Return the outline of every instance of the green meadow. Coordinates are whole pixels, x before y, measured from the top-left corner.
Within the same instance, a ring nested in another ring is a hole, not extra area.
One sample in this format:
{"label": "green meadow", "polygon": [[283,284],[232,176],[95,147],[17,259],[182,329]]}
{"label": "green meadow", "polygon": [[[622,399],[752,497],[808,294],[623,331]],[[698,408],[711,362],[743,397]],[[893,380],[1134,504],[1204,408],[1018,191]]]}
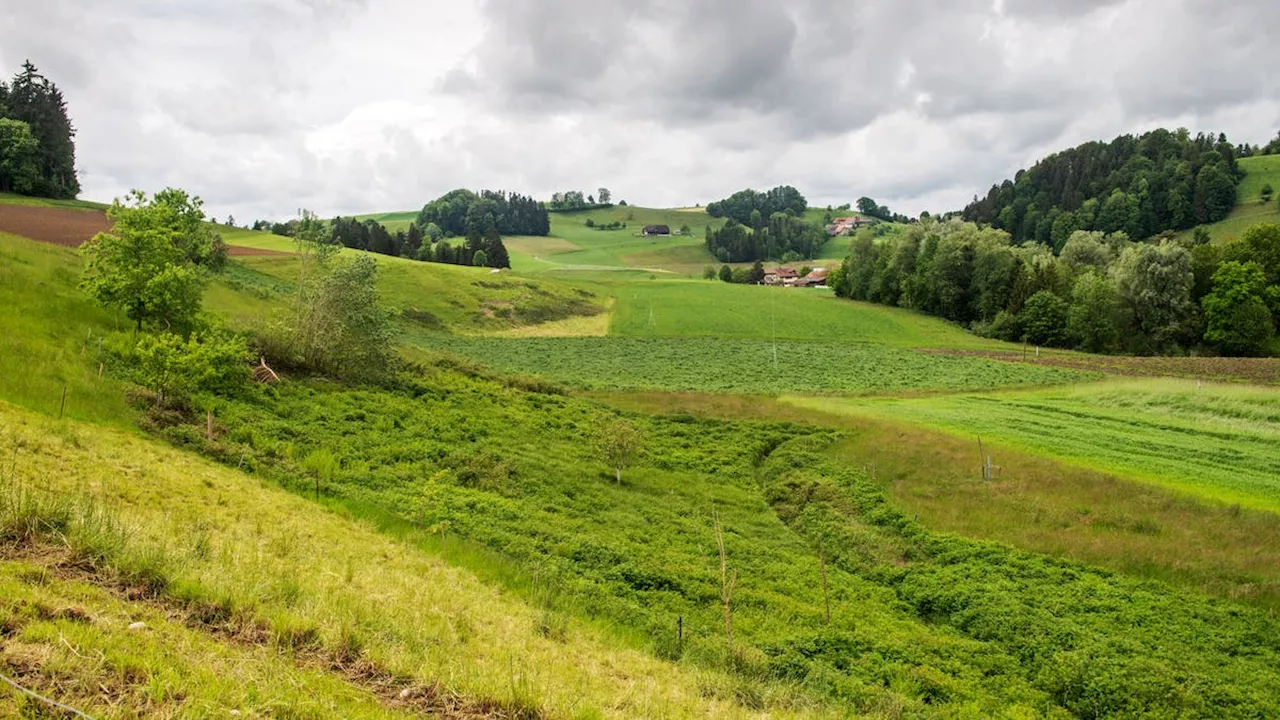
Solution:
{"label": "green meadow", "polygon": [[[1222,221],[1205,226],[1214,242],[1227,242],[1238,238],[1249,227],[1264,222],[1280,222],[1280,206],[1276,203],[1280,195],[1280,154],[1240,158],[1237,164],[1246,174],[1237,187],[1237,204],[1228,217]],[[1269,183],[1275,193],[1270,202],[1261,203],[1261,189]],[[1190,238],[1195,230],[1186,230],[1178,236]]]}
{"label": "green meadow", "polygon": [[618,299],[611,325],[611,334],[626,336],[658,336],[817,340],[825,342],[868,342],[903,347],[1008,348],[1012,346],[979,338],[951,323],[904,309],[838,300],[825,288],[777,288],[732,284],[715,281],[667,281],[657,280],[617,284],[613,291]]}
{"label": "green meadow", "polygon": [[497,370],[542,378],[586,390],[665,390],[767,394],[790,393],[860,393],[979,389],[1023,385],[1044,385],[1090,378],[1090,374],[1046,366],[1012,364],[980,359],[940,356],[887,345],[796,340],[769,341],[756,339],[640,337],[497,338],[484,337],[422,337],[414,340],[418,346],[461,355]]}
{"label": "green meadow", "polygon": [[1209,500],[1280,512],[1280,393],[1272,389],[1211,384],[1182,380],[1126,380],[1029,392],[955,395],[920,399],[855,401],[831,398],[787,398],[787,402],[830,412],[868,415],[932,427],[1024,451],[1160,485]]}

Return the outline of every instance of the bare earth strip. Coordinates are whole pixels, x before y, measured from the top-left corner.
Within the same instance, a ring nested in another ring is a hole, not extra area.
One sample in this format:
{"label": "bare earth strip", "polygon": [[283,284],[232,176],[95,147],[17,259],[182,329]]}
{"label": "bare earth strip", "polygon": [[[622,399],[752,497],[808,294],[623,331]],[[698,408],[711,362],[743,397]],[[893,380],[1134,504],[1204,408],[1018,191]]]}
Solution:
{"label": "bare earth strip", "polygon": [[[98,233],[110,230],[112,225],[103,211],[57,208],[17,205],[0,205],[0,231],[37,241],[68,247],[78,247]],[[228,247],[228,255],[235,256],[288,255],[292,253],[232,245]]]}

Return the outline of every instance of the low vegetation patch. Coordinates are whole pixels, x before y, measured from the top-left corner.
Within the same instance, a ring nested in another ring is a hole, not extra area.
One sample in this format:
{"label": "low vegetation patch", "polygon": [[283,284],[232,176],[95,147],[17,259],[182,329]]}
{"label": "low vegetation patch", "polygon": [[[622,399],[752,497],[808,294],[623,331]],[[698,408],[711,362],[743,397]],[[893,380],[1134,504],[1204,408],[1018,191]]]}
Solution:
{"label": "low vegetation patch", "polygon": [[465,338],[427,337],[416,340],[422,346],[459,354],[500,370],[542,377],[586,389],[653,389],[761,393],[798,392],[899,392],[919,390],[966,389],[1059,383],[1091,377],[1086,374],[1057,368],[931,355],[880,345],[826,342],[739,340],[700,338]]}
{"label": "low vegetation patch", "polygon": [[1270,511],[1280,510],[1280,424],[1280,394],[1273,389],[1247,388],[1169,380],[1116,382],[1076,388],[992,395],[961,395],[904,400],[793,399],[799,405],[833,412],[868,413],[879,417],[925,425],[1007,444],[1015,448],[1163,485],[1189,494]]}

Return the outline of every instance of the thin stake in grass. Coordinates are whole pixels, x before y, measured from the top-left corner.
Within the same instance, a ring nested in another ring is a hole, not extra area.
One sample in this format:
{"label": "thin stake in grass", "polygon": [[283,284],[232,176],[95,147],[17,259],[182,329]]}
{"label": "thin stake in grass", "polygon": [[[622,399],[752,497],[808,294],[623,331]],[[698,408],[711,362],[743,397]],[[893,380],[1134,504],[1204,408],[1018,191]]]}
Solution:
{"label": "thin stake in grass", "polygon": [[731,604],[734,591],[736,587],[737,573],[736,568],[730,573],[727,566],[727,559],[722,528],[717,511],[713,511],[713,522],[720,560],[721,599],[723,610],[726,639],[728,649],[732,651],[733,647],[732,624],[732,611]]}
{"label": "thin stake in grass", "polygon": [[827,625],[830,625],[831,617],[827,576],[825,565],[825,559],[824,542],[823,538],[819,535],[819,555],[822,585],[825,609],[825,620]]}

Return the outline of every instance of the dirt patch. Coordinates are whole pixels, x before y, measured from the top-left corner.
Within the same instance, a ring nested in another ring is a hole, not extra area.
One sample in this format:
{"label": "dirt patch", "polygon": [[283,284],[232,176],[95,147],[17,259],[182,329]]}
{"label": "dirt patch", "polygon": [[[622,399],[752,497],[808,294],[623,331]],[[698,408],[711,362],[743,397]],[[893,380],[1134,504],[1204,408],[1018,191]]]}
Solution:
{"label": "dirt patch", "polygon": [[232,257],[255,256],[291,256],[295,253],[268,249],[233,245],[228,245],[228,255]]}
{"label": "dirt patch", "polygon": [[[78,247],[99,233],[110,230],[114,225],[101,210],[84,210],[0,204],[0,233],[7,233],[33,240],[68,247]],[[228,245],[228,255],[233,257],[248,256],[288,256],[294,253],[265,249]]]}
{"label": "dirt patch", "polygon": [[[1050,353],[1042,352],[1039,358],[1028,356],[1024,361],[1067,368],[1131,376],[1171,377],[1270,385],[1280,384],[1280,358],[1180,357],[1094,356]],[[927,353],[941,355],[985,358],[1009,362],[1024,362],[1023,353],[1014,351],[959,350],[953,349],[923,349]]]}
{"label": "dirt patch", "polygon": [[96,210],[81,210],[14,205],[0,205],[0,232],[8,233],[38,241],[69,247],[78,247],[98,233],[108,230],[112,227],[104,212]]}

